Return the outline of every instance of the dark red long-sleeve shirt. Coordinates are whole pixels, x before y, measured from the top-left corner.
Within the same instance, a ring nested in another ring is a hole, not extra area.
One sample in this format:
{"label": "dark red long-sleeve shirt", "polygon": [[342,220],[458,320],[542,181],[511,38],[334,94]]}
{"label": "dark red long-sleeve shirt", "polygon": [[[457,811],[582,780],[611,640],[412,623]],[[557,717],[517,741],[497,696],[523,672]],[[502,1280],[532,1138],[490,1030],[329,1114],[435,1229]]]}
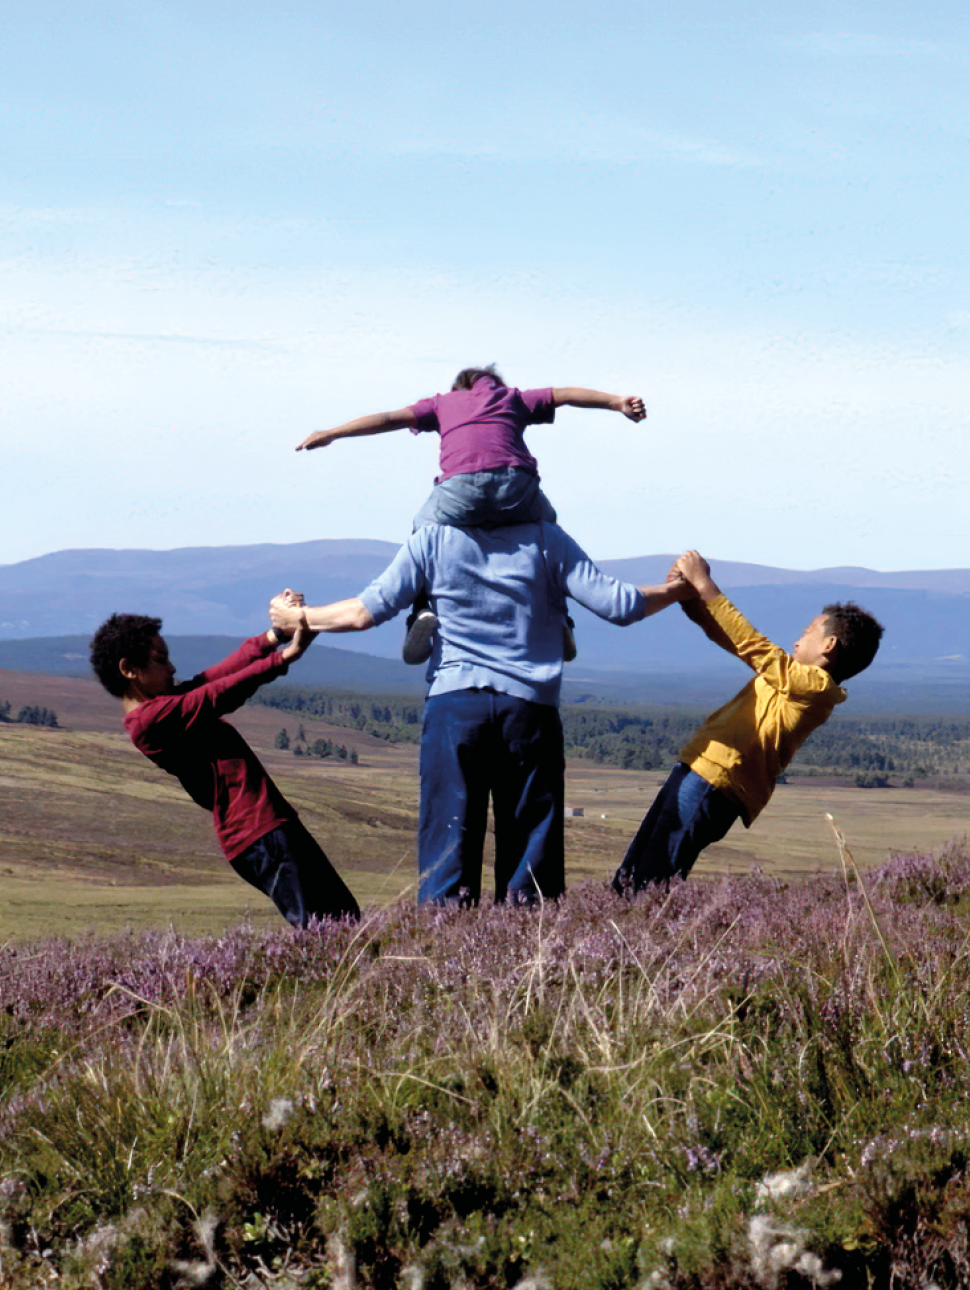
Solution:
{"label": "dark red long-sleeve shirt", "polygon": [[177,688],[175,693],[147,701],[125,715],[124,725],[136,747],[162,769],[176,777],[196,803],[212,813],[218,841],[230,861],[270,831],[297,816],[240,733],[221,717],[238,709],[259,687],[286,673],[288,665],[264,634],[245,641],[236,652]]}

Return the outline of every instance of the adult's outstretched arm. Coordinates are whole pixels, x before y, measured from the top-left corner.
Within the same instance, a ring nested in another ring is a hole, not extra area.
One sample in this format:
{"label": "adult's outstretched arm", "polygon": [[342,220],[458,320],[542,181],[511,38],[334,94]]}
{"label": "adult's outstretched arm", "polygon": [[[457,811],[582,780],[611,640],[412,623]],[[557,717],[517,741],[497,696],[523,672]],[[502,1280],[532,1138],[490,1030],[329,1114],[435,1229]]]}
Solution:
{"label": "adult's outstretched arm", "polygon": [[697,593],[692,585],[685,578],[677,578],[660,585],[650,585],[637,587],[644,599],[646,608],[643,617],[648,617],[657,613],[675,603],[683,603],[697,599]]}
{"label": "adult's outstretched arm", "polygon": [[368,630],[376,624],[370,612],[359,598],[353,598],[323,606],[306,606],[293,604],[287,600],[285,594],[270,601],[270,619],[273,626],[285,632],[294,632],[301,626],[313,633],[321,632],[336,633]]}
{"label": "adult's outstretched arm", "polygon": [[694,588],[681,578],[660,585],[640,587],[617,579],[601,570],[567,533],[555,526],[543,526],[543,539],[547,546],[549,570],[554,580],[566,594],[600,617],[621,626],[630,625],[656,613],[674,603],[696,595]]}

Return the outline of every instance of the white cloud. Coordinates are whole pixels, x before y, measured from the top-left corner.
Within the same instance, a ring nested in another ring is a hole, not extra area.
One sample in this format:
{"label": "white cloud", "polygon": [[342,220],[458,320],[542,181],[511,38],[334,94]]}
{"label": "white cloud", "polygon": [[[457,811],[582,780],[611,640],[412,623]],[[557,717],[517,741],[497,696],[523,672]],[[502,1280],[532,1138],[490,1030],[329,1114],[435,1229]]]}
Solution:
{"label": "white cloud", "polygon": [[[401,433],[298,455],[292,449],[311,429],[412,400],[447,386],[459,366],[496,359],[508,379],[520,385],[583,384],[646,396],[651,417],[640,427],[608,414],[563,410],[555,426],[536,428],[529,436],[548,490],[566,525],[601,558],[697,545],[721,556],[802,567],[854,563],[877,567],[936,567],[941,533],[961,541],[970,471],[963,448],[970,423],[970,359],[932,339],[891,344],[840,332],[774,334],[670,301],[640,302],[635,289],[614,288],[609,297],[535,273],[494,273],[474,278],[425,270],[369,271],[349,265],[306,273],[207,270],[172,272],[104,260],[7,272],[7,350],[2,397],[14,444],[5,453],[6,506],[0,523],[5,561],[71,546],[169,546],[350,536],[394,540],[405,535],[435,471],[436,443]],[[969,534],[948,560],[970,563]]]}

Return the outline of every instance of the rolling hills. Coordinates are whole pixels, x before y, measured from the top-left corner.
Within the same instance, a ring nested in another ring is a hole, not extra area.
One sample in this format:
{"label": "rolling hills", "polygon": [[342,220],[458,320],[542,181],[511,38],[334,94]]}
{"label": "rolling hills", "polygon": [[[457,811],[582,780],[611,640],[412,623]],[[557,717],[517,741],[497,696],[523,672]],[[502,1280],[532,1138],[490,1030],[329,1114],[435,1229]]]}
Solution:
{"label": "rolling hills", "polygon": [[[322,540],[312,542],[169,550],[67,550],[0,568],[0,667],[83,675],[86,671],[86,641],[99,622],[116,609],[160,615],[168,638],[178,641],[177,661],[184,676],[226,651],[229,644],[264,627],[267,599],[286,584],[303,590],[312,604],[352,597],[385,567],[397,548],[386,542],[355,540]],[[785,645],[827,602],[854,598],[878,615],[888,630],[874,668],[851,687],[854,701],[875,710],[970,711],[970,569],[882,572],[857,567],[801,571],[714,560],[714,575],[760,629]],[[567,691],[573,698],[674,699],[704,704],[719,700],[739,675],[737,662],[719,653],[678,612],[669,612],[629,630],[620,630],[576,609],[580,657],[567,671]],[[420,693],[423,669],[406,669],[399,660],[402,625],[398,620],[368,633],[319,642],[293,679],[303,683],[386,693]],[[600,562],[612,574],[641,584],[662,581],[673,556],[661,554]]]}

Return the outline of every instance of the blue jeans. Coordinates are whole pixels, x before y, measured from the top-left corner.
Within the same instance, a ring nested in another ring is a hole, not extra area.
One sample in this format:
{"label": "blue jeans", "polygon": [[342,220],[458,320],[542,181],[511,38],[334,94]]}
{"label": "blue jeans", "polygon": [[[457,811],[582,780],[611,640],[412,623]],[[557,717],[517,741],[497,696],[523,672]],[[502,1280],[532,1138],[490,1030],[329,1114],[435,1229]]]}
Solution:
{"label": "blue jeans", "polygon": [[461,527],[492,527],[529,522],[556,522],[556,512],[539,487],[539,477],[525,470],[514,466],[453,476],[437,484],[429,497],[414,518],[413,530],[435,523]]}
{"label": "blue jeans", "polygon": [[521,904],[558,897],[564,890],[564,757],[562,728],[558,709],[485,689],[466,689],[433,696],[426,701],[421,750],[421,797],[418,848],[420,882],[419,902],[475,904],[480,900],[488,801],[491,794],[495,825],[495,900]]}
{"label": "blue jeans", "polygon": [[230,862],[239,876],[269,897],[276,905],[280,912],[293,926],[305,928],[310,918],[359,917],[360,912],[356,901],[318,844],[299,819],[294,818],[266,834]]}
{"label": "blue jeans", "polygon": [[613,888],[621,893],[634,893],[651,884],[668,883],[675,875],[686,877],[703,849],[724,837],[741,812],[738,805],[683,763],[678,763],[660,790],[629,848],[613,880]]}

